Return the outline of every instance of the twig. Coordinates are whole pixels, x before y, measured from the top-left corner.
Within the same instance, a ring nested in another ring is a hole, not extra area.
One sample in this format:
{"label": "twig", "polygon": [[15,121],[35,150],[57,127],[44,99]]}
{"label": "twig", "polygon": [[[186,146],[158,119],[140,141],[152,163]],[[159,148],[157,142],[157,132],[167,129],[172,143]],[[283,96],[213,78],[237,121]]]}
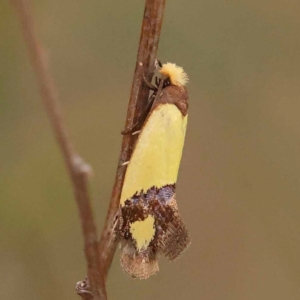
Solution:
{"label": "twig", "polygon": [[28,0],[12,0],[17,11],[22,26],[22,30],[29,53],[32,66],[35,72],[40,91],[41,97],[56,138],[59,145],[72,182],[74,193],[78,208],[81,221],[82,232],[84,240],[84,247],[87,264],[87,270],[91,291],[93,293],[94,299],[99,300],[106,299],[106,295],[105,284],[100,269],[100,263],[98,249],[97,232],[92,211],[88,189],[88,176],[90,172],[90,166],[84,162],[74,149],[66,129],[62,116],[62,110],[58,100],[57,91],[50,73],[46,53],[43,47],[35,34],[33,18],[29,7],[31,2]]}
{"label": "twig", "polygon": [[[166,0],[146,0],[138,52],[135,71],[133,79],[125,126],[125,130],[132,128],[137,121],[139,117],[146,107],[149,93],[149,89],[143,81],[144,76],[150,82],[154,72],[154,67],[162,23],[165,5]],[[114,238],[114,232],[113,227],[119,206],[120,196],[124,179],[126,167],[122,164],[130,159],[130,158],[137,135],[125,134],[123,138],[119,162],[114,185],[107,215],[99,246],[100,258],[102,273],[106,279],[116,248],[117,242]]]}

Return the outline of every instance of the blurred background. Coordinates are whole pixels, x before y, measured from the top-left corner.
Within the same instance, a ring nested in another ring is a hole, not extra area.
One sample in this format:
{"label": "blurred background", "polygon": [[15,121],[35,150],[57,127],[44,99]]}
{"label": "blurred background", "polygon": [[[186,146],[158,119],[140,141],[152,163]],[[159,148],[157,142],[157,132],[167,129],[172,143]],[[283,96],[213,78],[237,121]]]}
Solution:
{"label": "blurred background", "polygon": [[[119,251],[117,251],[108,279],[109,299],[187,299],[223,300],[300,299],[300,245],[299,236],[300,220],[300,163],[299,159],[300,133],[300,2],[295,0],[244,0],[236,1],[204,0],[184,1],[174,0],[167,3],[158,56],[164,62],[170,61],[184,67],[189,76],[190,107],[188,133],[178,183],[178,204],[193,241],[191,246],[177,261],[170,263],[161,257],[159,274],[145,281],[133,280],[123,273],[119,264]],[[86,269],[79,219],[68,177],[39,96],[37,86],[20,31],[18,20],[8,0],[0,2],[0,128],[1,132],[0,229],[0,289],[2,299],[79,299],[74,290],[75,283],[85,277]],[[52,1],[41,0],[32,2],[39,37],[47,48],[69,131],[78,150],[93,167],[94,175],[91,181],[91,191],[98,226],[102,228],[115,174],[134,68],[145,1],[72,1],[68,0]]]}

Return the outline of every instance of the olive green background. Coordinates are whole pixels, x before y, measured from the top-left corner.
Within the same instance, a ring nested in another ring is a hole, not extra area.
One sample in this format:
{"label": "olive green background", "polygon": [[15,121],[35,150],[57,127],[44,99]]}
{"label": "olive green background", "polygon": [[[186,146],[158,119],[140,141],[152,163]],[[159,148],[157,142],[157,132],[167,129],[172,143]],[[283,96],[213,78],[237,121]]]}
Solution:
{"label": "olive green background", "polygon": [[[188,133],[179,177],[177,198],[181,213],[192,238],[192,246],[176,261],[170,264],[162,257],[160,261],[160,272],[148,281],[130,279],[120,268],[118,250],[109,275],[108,288],[109,299],[149,299],[261,300],[300,299],[299,217],[300,209],[300,163],[299,159],[300,131],[300,2],[296,0],[255,0],[225,1],[215,0],[171,1],[167,2],[158,56],[164,62],[170,61],[184,67],[189,76],[190,107]],[[2,299],[79,299],[74,290],[75,283],[85,277],[86,269],[78,213],[73,198],[69,179],[39,96],[36,81],[30,65],[16,16],[8,1],[0,1],[0,155],[1,159],[0,204],[0,289]],[[84,1],[72,0],[51,1],[41,0],[32,2],[38,34],[46,47],[70,134],[79,152],[93,167],[94,175],[90,182],[94,209],[100,229],[103,225],[116,169],[134,67],[145,1]]]}

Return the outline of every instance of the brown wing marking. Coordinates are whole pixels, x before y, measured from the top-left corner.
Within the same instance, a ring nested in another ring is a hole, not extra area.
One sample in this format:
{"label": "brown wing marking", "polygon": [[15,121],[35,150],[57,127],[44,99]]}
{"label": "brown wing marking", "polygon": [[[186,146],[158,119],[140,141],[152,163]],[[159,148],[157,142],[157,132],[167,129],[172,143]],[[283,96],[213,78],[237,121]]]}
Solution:
{"label": "brown wing marking", "polygon": [[169,204],[173,212],[173,216],[167,226],[159,240],[158,245],[159,250],[170,260],[176,259],[191,243],[189,235],[187,230],[184,224],[182,219],[179,214],[177,205],[175,197],[175,193],[172,199]]}
{"label": "brown wing marking", "polygon": [[[152,187],[144,193],[136,195],[125,201],[124,205],[120,207],[120,214],[118,234],[122,242],[121,264],[124,271],[132,277],[142,279],[146,279],[157,272],[159,270],[157,258],[159,253],[165,255],[169,260],[173,260],[179,256],[182,252],[190,243],[188,232],[179,214],[175,196],[175,185],[167,185],[161,188]],[[150,216],[155,219],[154,226],[154,232],[153,236],[144,247],[138,247],[139,243],[133,234],[131,229],[133,224],[137,221],[141,222],[147,220]]]}

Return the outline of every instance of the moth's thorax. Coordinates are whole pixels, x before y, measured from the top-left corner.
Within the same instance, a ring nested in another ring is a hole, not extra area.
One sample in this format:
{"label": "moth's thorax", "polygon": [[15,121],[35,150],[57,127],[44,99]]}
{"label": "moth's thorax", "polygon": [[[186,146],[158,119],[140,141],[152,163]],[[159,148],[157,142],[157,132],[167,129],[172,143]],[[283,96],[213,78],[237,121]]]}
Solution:
{"label": "moth's thorax", "polygon": [[173,104],[179,109],[183,116],[187,115],[188,107],[188,94],[187,89],[183,86],[169,85],[163,89],[160,95],[157,96],[159,97],[157,100],[154,104],[152,110],[152,111],[155,110],[158,105],[166,103],[171,104]]}

